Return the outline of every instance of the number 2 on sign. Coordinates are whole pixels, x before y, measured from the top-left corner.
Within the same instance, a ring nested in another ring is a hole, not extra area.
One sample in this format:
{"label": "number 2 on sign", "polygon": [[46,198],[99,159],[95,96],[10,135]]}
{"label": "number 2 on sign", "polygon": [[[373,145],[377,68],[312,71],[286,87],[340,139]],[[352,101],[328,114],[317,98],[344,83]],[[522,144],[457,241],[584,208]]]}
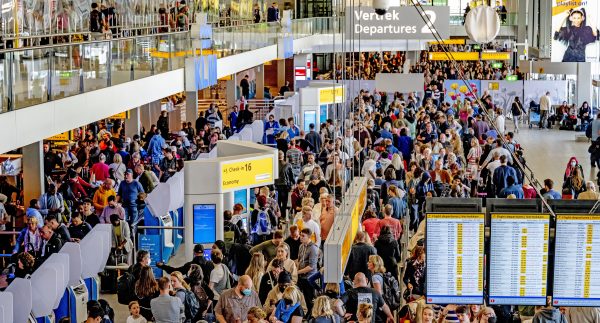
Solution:
{"label": "number 2 on sign", "polygon": [[435,20],[436,22],[437,17],[436,13],[434,11],[426,10],[422,13],[423,16],[427,16],[427,18],[426,25],[422,27],[421,32],[421,33],[428,34],[432,33],[430,34],[436,33],[436,31],[434,26]]}

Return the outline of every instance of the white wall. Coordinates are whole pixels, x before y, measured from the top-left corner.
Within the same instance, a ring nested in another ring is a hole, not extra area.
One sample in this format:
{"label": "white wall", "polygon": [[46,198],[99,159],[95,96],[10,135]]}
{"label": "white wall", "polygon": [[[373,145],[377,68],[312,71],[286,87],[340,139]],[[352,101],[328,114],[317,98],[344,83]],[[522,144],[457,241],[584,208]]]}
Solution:
{"label": "white wall", "polygon": [[174,71],[164,73],[94,91],[9,112],[0,114],[0,136],[6,140],[0,141],[0,152],[6,152],[84,125],[165,97],[184,90],[184,69],[179,69]]}

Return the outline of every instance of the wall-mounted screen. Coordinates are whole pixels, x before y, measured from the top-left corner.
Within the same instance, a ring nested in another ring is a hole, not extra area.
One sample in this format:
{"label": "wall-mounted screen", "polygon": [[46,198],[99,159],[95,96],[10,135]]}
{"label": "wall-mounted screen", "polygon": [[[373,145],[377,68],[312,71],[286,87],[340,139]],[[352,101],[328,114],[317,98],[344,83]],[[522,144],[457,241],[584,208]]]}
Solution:
{"label": "wall-mounted screen", "polygon": [[214,243],[216,240],[216,204],[193,204],[193,239],[194,244],[205,244]]}
{"label": "wall-mounted screen", "polygon": [[557,215],[556,228],[556,241],[554,264],[553,302],[553,306],[591,306],[596,307],[600,306],[600,215]]}
{"label": "wall-mounted screen", "polygon": [[484,254],[484,213],[464,214],[438,214],[428,213],[426,220],[426,302],[436,304],[483,304]]}
{"label": "wall-mounted screen", "polygon": [[244,210],[243,214],[244,213],[247,212],[248,208],[248,205],[247,201],[248,201],[247,197],[248,193],[247,195],[248,190],[246,189],[241,189],[243,190],[238,190],[234,192],[234,205],[236,204],[240,204],[243,206]]}
{"label": "wall-mounted screen", "polygon": [[548,262],[549,234],[550,219],[548,214],[491,214],[491,241],[489,291],[489,305],[546,305]]}
{"label": "wall-mounted screen", "polygon": [[303,129],[307,134],[310,130],[309,124],[313,124],[315,125],[315,129],[318,129],[318,126],[316,116],[316,111],[312,110],[314,111],[304,111],[304,120]]}

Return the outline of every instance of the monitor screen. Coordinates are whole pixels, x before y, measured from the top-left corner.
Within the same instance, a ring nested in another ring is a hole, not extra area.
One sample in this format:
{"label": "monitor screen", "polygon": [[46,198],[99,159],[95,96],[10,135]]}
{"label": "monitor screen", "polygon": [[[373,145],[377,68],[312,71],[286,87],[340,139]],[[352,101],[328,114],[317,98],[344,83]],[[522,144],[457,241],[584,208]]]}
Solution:
{"label": "monitor screen", "polygon": [[214,243],[216,240],[216,204],[193,204],[193,239],[194,244]]}
{"label": "monitor screen", "polygon": [[318,126],[316,116],[316,111],[312,110],[314,111],[305,111],[304,114],[304,123],[303,128],[306,133],[308,133],[310,130],[309,124],[314,124],[316,128]]}
{"label": "monitor screen", "polygon": [[206,248],[208,249],[204,249],[203,254],[204,259],[208,261],[211,261],[211,256],[212,248]]}
{"label": "monitor screen", "polygon": [[247,189],[243,189],[234,192],[234,205],[237,204],[241,204],[243,207],[245,213],[248,208],[247,201]]}

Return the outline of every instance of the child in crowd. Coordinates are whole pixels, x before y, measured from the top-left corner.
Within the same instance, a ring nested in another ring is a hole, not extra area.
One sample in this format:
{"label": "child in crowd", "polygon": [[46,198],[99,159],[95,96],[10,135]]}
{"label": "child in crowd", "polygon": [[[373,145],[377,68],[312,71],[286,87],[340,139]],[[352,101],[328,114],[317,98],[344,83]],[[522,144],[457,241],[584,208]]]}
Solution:
{"label": "child in crowd", "polygon": [[127,319],[127,323],[147,323],[147,321],[144,317],[140,315],[140,307],[138,302],[136,301],[131,301],[128,306],[129,307],[130,315]]}

